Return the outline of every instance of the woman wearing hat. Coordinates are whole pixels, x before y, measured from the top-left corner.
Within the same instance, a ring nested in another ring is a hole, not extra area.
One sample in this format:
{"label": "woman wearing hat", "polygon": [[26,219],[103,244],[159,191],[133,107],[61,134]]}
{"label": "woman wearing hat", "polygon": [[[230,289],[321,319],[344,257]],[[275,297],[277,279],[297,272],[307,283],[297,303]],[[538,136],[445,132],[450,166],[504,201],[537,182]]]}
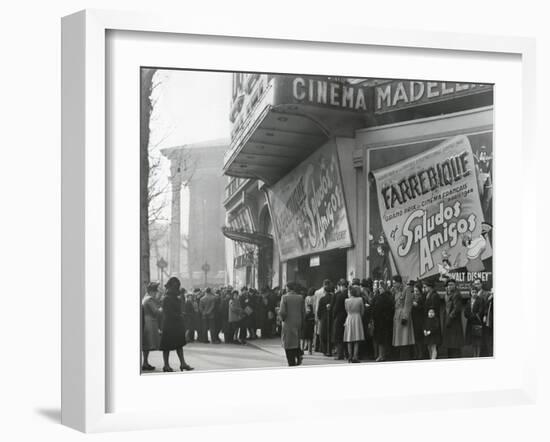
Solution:
{"label": "woman wearing hat", "polygon": [[142,337],[141,341],[143,357],[142,371],[152,371],[156,368],[149,364],[148,359],[149,353],[150,351],[159,350],[160,343],[159,320],[162,310],[158,305],[156,299],[156,295],[158,292],[158,283],[152,282],[147,285],[146,294],[142,300]]}
{"label": "woman wearing hat", "polygon": [[169,364],[169,352],[175,349],[180,362],[180,371],[194,369],[185,362],[183,352],[183,348],[186,344],[186,339],[185,335],[186,331],[182,313],[181,302],[179,298],[180,280],[175,277],[171,277],[166,284],[166,293],[162,303],[163,322],[162,327],[162,336],[160,342],[160,348],[163,352],[164,365],[163,372],[172,372],[173,370]]}

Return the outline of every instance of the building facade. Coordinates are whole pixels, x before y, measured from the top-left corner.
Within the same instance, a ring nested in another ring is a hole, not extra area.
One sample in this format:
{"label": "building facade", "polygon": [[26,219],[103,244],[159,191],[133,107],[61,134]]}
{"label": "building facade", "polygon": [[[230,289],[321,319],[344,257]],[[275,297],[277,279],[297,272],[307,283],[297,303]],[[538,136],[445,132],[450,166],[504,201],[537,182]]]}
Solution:
{"label": "building facade", "polygon": [[[170,274],[180,277],[185,287],[222,286],[226,281],[225,239],[220,229],[224,225],[225,215],[223,208],[224,191],[226,179],[220,172],[223,165],[223,157],[230,142],[225,139],[220,139],[162,149],[162,154],[170,160],[171,168],[170,182],[172,192],[168,267]],[[188,207],[182,209],[182,186],[184,182],[187,187],[189,196]],[[182,215],[187,217],[188,231],[185,236],[182,231]]]}
{"label": "building facade", "polygon": [[227,215],[224,234],[233,241],[234,280],[245,285],[275,287],[292,280],[307,286],[319,286],[323,279],[358,278],[388,279],[397,272],[407,279],[440,278],[448,273],[465,282],[478,274],[489,281],[492,270],[492,189],[493,85],[422,81],[368,79],[235,73],[230,118],[233,124],[230,146],[224,157],[224,173],[229,177],[224,202]]}

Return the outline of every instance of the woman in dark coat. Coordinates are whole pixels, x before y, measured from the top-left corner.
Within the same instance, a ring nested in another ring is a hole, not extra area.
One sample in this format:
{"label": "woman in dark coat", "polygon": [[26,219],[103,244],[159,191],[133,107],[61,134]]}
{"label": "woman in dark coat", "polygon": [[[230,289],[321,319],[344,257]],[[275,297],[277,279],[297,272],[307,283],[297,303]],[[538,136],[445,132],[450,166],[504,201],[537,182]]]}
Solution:
{"label": "woman in dark coat", "polygon": [[483,324],[482,320],[485,307],[483,300],[479,295],[479,293],[476,288],[472,288],[471,293],[471,298],[466,305],[464,310],[464,314],[467,320],[465,338],[466,345],[471,345],[473,350],[473,357],[479,357],[483,340]]}
{"label": "woman in dark coat", "polygon": [[394,302],[392,293],[387,289],[384,282],[380,280],[380,286],[372,301],[372,311],[374,326],[374,331],[373,336],[377,346],[378,346],[378,356],[376,361],[385,361],[388,349],[392,346],[393,330]]}
{"label": "woman in dark coat", "polygon": [[180,281],[175,277],[171,277],[166,284],[166,292],[162,302],[163,323],[162,324],[162,336],[160,342],[160,348],[163,352],[164,365],[163,372],[172,372],[173,370],[169,364],[169,352],[175,349],[180,362],[180,371],[194,369],[185,362],[183,352],[183,348],[186,344],[186,331],[181,304],[179,297]]}

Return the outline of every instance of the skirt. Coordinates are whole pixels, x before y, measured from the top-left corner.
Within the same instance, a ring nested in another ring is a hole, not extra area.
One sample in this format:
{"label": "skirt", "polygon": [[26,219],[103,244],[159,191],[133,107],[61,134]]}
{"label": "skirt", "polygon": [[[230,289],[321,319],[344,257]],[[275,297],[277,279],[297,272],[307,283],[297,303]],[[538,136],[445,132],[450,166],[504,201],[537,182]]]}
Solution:
{"label": "skirt", "polygon": [[344,328],[344,342],[350,342],[363,341],[365,338],[362,319],[361,315],[358,313],[351,313],[347,316]]}
{"label": "skirt", "polygon": [[315,322],[314,320],[305,320],[303,325],[302,332],[302,339],[309,340],[313,339],[314,332]]}
{"label": "skirt", "polygon": [[142,351],[149,351],[158,350],[160,346],[160,342],[159,323],[157,319],[149,316],[144,317],[144,324],[142,338]]}
{"label": "skirt", "polygon": [[163,324],[163,328],[159,349],[165,351],[176,350],[186,345],[186,341],[185,334],[186,330],[182,319],[180,320],[172,321]]}

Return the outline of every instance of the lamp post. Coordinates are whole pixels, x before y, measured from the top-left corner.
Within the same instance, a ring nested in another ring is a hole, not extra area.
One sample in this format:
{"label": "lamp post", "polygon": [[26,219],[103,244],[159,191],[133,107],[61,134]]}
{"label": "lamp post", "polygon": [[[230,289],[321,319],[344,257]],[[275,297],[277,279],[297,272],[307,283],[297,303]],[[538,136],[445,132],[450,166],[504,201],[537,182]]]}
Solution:
{"label": "lamp post", "polygon": [[209,266],[208,262],[205,262],[201,267],[204,273],[204,286],[207,287],[207,275],[210,269],[210,264]]}
{"label": "lamp post", "polygon": [[163,280],[164,269],[168,266],[168,264],[164,258],[162,257],[161,256],[159,260],[157,260],[157,266],[160,270],[160,286],[163,287],[164,287]]}

